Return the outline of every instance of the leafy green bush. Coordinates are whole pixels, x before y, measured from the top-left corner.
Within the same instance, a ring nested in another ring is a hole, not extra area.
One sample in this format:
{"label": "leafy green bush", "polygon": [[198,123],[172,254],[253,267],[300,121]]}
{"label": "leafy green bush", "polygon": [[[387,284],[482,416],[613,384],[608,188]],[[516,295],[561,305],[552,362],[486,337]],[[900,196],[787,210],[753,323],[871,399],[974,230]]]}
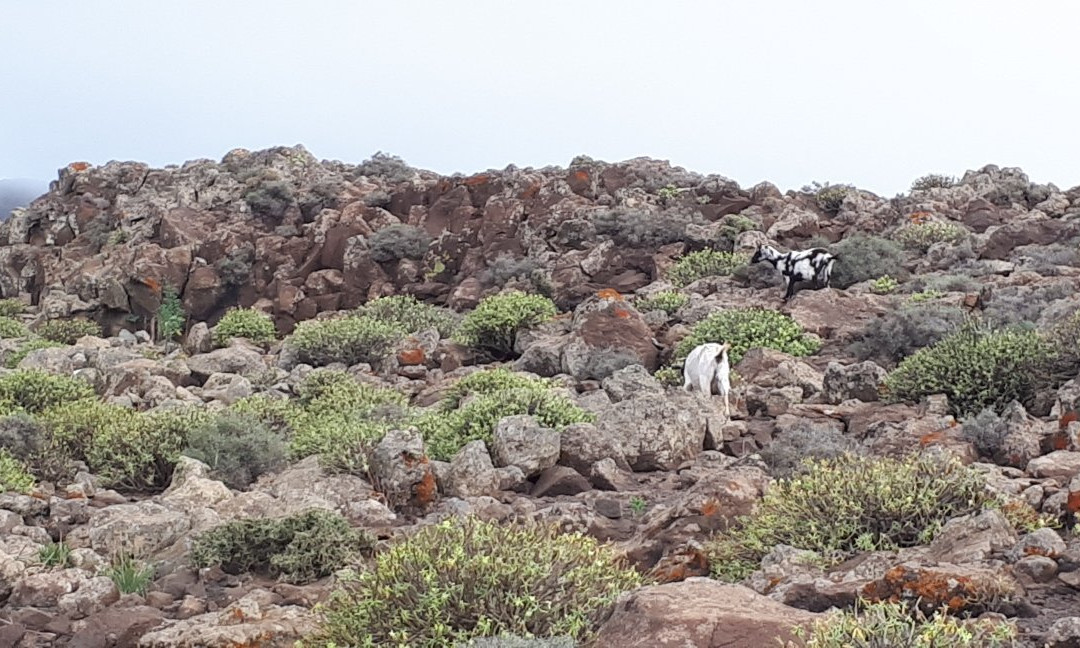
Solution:
{"label": "leafy green bush", "polygon": [[230,308],[213,329],[212,338],[213,344],[218,347],[226,347],[234,337],[247,339],[256,344],[265,345],[274,341],[277,333],[276,328],[270,316],[260,311],[250,308]]}
{"label": "leafy green bush", "polygon": [[304,583],[329,575],[347,565],[373,546],[375,540],[365,532],[354,529],[338,514],[320,509],[311,509],[288,517],[242,519],[229,522],[206,531],[195,538],[191,553],[192,562],[199,567],[220,566],[226,573],[235,574],[253,572],[267,575],[287,582]]}
{"label": "leafy green bush", "polygon": [[51,374],[37,369],[22,369],[0,376],[0,409],[4,415],[20,411],[35,414],[53,406],[81,399],[91,398],[94,394],[92,387],[85,381],[75,378]]}
{"label": "leafy green bush", "polygon": [[984,475],[954,458],[912,455],[900,459],[865,457],[847,454],[831,459],[807,461],[804,471],[791,478],[774,481],[751,515],[740,518],[738,526],[720,533],[710,542],[709,551],[714,573],[727,580],[739,580],[755,570],[761,558],[778,543],[820,553],[826,561],[840,560],[859,551],[887,550],[928,543],[949,518],[981,510],[990,496],[984,491]]}
{"label": "leafy green bush", "polygon": [[683,255],[668,271],[667,275],[670,281],[678,287],[683,287],[701,278],[712,276],[726,276],[731,274],[741,267],[747,264],[748,258],[745,254],[708,249]]}
{"label": "leafy green bush", "polygon": [[669,315],[672,315],[690,301],[687,294],[677,291],[660,291],[648,297],[641,297],[636,299],[634,303],[639,312],[643,313],[658,310],[663,311]]}
{"label": "leafy green bush", "polygon": [[727,310],[714,313],[696,324],[688,335],[681,340],[676,347],[673,364],[680,364],[694,347],[704,343],[730,342],[729,359],[732,366],[738,363],[746,352],[753,348],[770,348],[796,356],[805,356],[816,352],[821,344],[816,338],[808,337],[797,323],[789,317],[777,311],[757,308]]}
{"label": "leafy green bush", "polygon": [[509,291],[488,297],[480,301],[476,308],[467,314],[452,338],[458,343],[487,351],[501,357],[513,354],[515,338],[519,331],[533,327],[551,319],[558,313],[553,302],[548,297],[528,294],[518,291]]}
{"label": "leafy green bush", "polygon": [[948,176],[940,174],[927,174],[913,181],[911,188],[912,191],[923,191],[935,188],[949,188],[956,184],[956,179],[952,176]]}
{"label": "leafy green bush", "polygon": [[24,358],[34,351],[47,348],[57,348],[67,346],[67,345],[38,337],[30,337],[21,343],[19,347],[5,358],[5,367],[9,369],[15,369]]}
{"label": "leafy green bush", "polygon": [[885,275],[873,281],[870,286],[870,290],[872,293],[882,295],[889,294],[895,291],[898,286],[897,281],[889,275]]}
{"label": "leafy green bush", "polygon": [[873,603],[860,602],[853,611],[836,612],[823,619],[815,621],[809,630],[800,626],[793,630],[798,640],[786,644],[785,648],[849,648],[853,647],[896,648],[1007,648],[1013,646],[1017,631],[1013,624],[989,620],[964,621],[939,610],[929,617],[917,609],[911,610],[903,602],[882,602]]}
{"label": "leafy green bush", "polygon": [[231,488],[242,490],[246,488],[261,475],[281,467],[286,463],[288,444],[284,436],[255,418],[234,412],[227,412],[196,428],[187,435],[186,444],[182,454],[202,461],[210,467],[214,475]]}
{"label": "leafy green bush", "polygon": [[919,250],[925,252],[931,245],[941,242],[956,243],[966,236],[967,232],[963,227],[950,222],[936,221],[927,222],[910,224],[897,230],[893,235],[894,239],[905,247]]}
{"label": "leafy green bush", "polygon": [[162,290],[162,300],[157,312],[158,330],[161,338],[167,341],[171,341],[183,332],[186,315],[176,289],[170,284],[166,283]]}
{"label": "leafy green bush", "polygon": [[37,333],[41,338],[66,345],[72,345],[80,338],[84,336],[102,336],[102,329],[97,322],[81,319],[69,319],[67,320],[49,320],[38,327]]}
{"label": "leafy green bush", "polygon": [[904,257],[903,251],[897,243],[891,240],[875,236],[853,235],[831,245],[832,252],[838,256],[830,280],[830,285],[842,289],[863,281],[871,280],[889,273],[901,282],[907,278],[907,274],[902,268]]}
{"label": "leafy green bush", "polygon": [[566,636],[587,641],[618,594],[638,587],[643,581],[610,547],[579,533],[561,534],[555,526],[507,526],[468,518],[447,520],[424,528],[376,557],[375,565],[346,581],[321,608],[321,628],[304,645],[402,646],[436,648],[480,637],[513,634],[540,638]]}
{"label": "leafy green bush", "polygon": [[1029,403],[1036,390],[1046,378],[1052,359],[1052,350],[1049,344],[1035,332],[1006,329],[992,329],[970,320],[954,333],[931,346],[921,349],[905,359],[886,377],[885,387],[892,400],[917,400],[928,395],[940,393],[947,395],[952,412],[959,417],[973,415],[987,407],[999,411],[1012,400]]}
{"label": "leafy green bush", "polygon": [[372,234],[368,241],[371,258],[379,263],[408,259],[418,260],[423,258],[427,251],[432,239],[423,229],[413,226],[399,223],[390,225],[382,228]]}
{"label": "leafy green bush", "polygon": [[28,337],[29,331],[25,325],[20,321],[8,316],[0,316],[0,339]]}
{"label": "leafy green bush", "polygon": [[884,316],[870,322],[860,333],[860,339],[852,344],[849,350],[861,360],[872,358],[895,363],[923,348],[934,344],[959,329],[965,320],[965,312],[956,306],[930,303],[913,303],[902,305],[886,312]]}
{"label": "leafy green bush", "polygon": [[0,300],[0,317],[14,317],[23,313],[26,311],[26,304],[17,298],[5,298]]}
{"label": "leafy green bush", "polygon": [[388,355],[393,347],[406,333],[400,326],[366,316],[348,316],[329,320],[308,320],[300,323],[290,337],[291,342],[298,354],[300,361],[317,366],[340,362],[350,365],[364,362],[377,363]]}
{"label": "leafy green bush", "polygon": [[[519,374],[501,368],[471,374],[459,380],[444,396],[433,412],[422,414],[414,422],[423,435],[429,457],[448,461],[465,444],[474,440],[483,440],[490,445],[495,425],[504,417],[525,414],[533,415],[544,427],[557,428],[574,423],[595,421],[594,415],[580,408],[569,398],[554,391],[549,381]],[[467,395],[473,396],[465,405],[461,406]]]}
{"label": "leafy green bush", "polygon": [[357,314],[397,327],[408,333],[413,333],[430,328],[437,329],[441,337],[449,337],[458,325],[460,317],[451,310],[421,302],[414,297],[406,295],[397,295],[377,298],[366,303],[357,310]]}
{"label": "leafy green bush", "polygon": [[0,447],[0,493],[11,491],[19,493],[29,492],[35,484],[35,480],[24,463],[12,455],[6,448]]}

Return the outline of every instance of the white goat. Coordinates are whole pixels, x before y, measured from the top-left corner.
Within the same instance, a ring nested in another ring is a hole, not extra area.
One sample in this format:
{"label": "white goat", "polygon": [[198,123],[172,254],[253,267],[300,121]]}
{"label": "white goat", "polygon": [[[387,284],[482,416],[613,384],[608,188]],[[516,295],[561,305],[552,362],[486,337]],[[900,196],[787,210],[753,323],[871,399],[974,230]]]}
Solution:
{"label": "white goat", "polygon": [[723,344],[707,343],[695,347],[688,355],[683,365],[684,382],[683,389],[692,392],[695,385],[706,397],[718,392],[724,398],[725,416],[730,417],[729,394],[731,390],[730,377],[730,366],[727,353],[730,349],[730,343]]}
{"label": "white goat", "polygon": [[813,281],[814,287],[828,287],[833,263],[839,257],[822,248],[814,248],[806,250],[783,253],[768,245],[761,245],[752,257],[751,262],[767,261],[782,272],[786,283],[786,291],[783,299],[784,303],[794,295],[796,281]]}

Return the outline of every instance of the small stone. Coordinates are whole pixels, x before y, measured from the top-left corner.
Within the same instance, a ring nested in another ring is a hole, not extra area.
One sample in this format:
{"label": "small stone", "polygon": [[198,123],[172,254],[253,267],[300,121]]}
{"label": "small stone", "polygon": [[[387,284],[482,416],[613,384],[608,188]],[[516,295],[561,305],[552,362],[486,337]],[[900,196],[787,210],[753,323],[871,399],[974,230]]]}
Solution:
{"label": "small stone", "polygon": [[1029,555],[1016,562],[1014,566],[1014,572],[1022,578],[1026,578],[1036,583],[1045,583],[1051,581],[1057,573],[1057,563],[1052,559],[1044,556],[1036,555]]}
{"label": "small stone", "polygon": [[564,495],[575,495],[592,489],[590,482],[583,476],[575,470],[566,466],[557,466],[546,469],[539,477],[531,493],[532,497]]}
{"label": "small stone", "polygon": [[158,591],[152,591],[147,594],[146,599],[147,605],[159,609],[164,609],[171,605],[175,602],[175,598],[169,593]]}
{"label": "small stone", "polygon": [[1044,644],[1044,648],[1077,648],[1080,644],[1080,617],[1073,616],[1057,619],[1051,626],[1043,638]]}
{"label": "small stone", "polygon": [[603,497],[597,499],[594,503],[594,508],[598,514],[611,519],[620,519],[623,515],[622,506],[621,502],[615,499],[607,497]]}

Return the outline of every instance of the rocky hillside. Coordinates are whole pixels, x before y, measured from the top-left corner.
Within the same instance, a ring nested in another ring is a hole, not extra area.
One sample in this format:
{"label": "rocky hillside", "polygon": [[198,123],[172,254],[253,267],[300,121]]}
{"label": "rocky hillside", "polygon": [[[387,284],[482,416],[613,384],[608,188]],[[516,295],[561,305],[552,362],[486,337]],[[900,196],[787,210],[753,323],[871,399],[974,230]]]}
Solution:
{"label": "rocky hillside", "polygon": [[[403,645],[414,646],[765,646],[837,646],[861,631],[888,645],[915,645],[918,633],[939,633],[938,646],[1071,646],[1080,641],[1080,542],[1072,532],[1080,496],[1080,190],[1031,183],[1020,170],[988,166],[957,179],[928,175],[891,200],[839,184],[783,193],[768,183],[749,188],[646,158],[611,164],[577,157],[568,168],[516,169],[444,178],[380,154],[358,165],[320,161],[298,147],[248,152],[158,170],[134,163],[69,164],[45,194],[0,227],[0,645],[106,647]],[[778,271],[749,257],[764,242],[790,250],[822,245],[838,256],[831,288],[801,290],[786,304]],[[703,342],[730,342],[735,390],[729,417],[719,397],[680,390],[682,359]]]}

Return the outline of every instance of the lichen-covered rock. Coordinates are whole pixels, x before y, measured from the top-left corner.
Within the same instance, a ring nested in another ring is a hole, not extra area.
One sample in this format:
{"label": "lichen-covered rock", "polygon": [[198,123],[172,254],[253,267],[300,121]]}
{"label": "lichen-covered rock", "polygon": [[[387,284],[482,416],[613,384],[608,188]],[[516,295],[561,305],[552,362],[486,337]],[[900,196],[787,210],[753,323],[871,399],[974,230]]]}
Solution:
{"label": "lichen-covered rock", "polygon": [[823,383],[825,401],[830,403],[837,404],[850,399],[856,399],[866,402],[878,401],[880,394],[879,390],[887,374],[886,370],[870,360],[854,365],[846,366],[836,362],[830,362],[824,374]]}
{"label": "lichen-covered rock", "polygon": [[493,434],[492,451],[495,466],[500,467],[514,466],[520,469],[528,479],[557,464],[560,454],[560,434],[556,430],[542,427],[531,415],[517,415],[503,418],[497,423]]}
{"label": "lichen-covered rock", "polygon": [[697,395],[674,390],[666,393],[639,393],[628,399],[614,404],[601,415],[595,425],[598,431],[603,435],[621,439],[623,454],[630,466],[636,471],[671,470],[682,462],[694,458],[703,448],[707,421]]}

